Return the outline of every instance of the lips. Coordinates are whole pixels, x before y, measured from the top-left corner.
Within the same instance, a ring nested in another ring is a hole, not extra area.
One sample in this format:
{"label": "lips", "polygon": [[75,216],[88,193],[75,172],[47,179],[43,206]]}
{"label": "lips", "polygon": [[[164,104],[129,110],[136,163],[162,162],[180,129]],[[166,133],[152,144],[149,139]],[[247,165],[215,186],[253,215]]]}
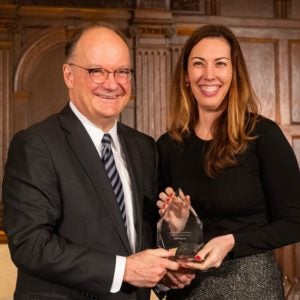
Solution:
{"label": "lips", "polygon": [[220,85],[212,85],[208,86],[206,85],[202,85],[201,84],[200,89],[203,95],[208,97],[212,97],[216,95],[217,95],[218,92],[220,88]]}
{"label": "lips", "polygon": [[98,96],[104,99],[109,100],[114,100],[118,98],[118,96],[111,96],[98,94],[97,96]]}

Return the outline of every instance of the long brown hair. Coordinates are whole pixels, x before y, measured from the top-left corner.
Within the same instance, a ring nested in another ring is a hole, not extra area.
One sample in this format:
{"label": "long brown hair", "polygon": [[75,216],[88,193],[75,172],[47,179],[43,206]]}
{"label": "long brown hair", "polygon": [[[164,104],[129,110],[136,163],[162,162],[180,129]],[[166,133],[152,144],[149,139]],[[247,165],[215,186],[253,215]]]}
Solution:
{"label": "long brown hair", "polygon": [[190,88],[186,84],[186,79],[189,55],[196,44],[203,39],[209,37],[222,37],[227,41],[231,49],[231,58],[233,70],[232,81],[228,92],[222,104],[225,108],[221,114],[214,122],[212,126],[212,131],[213,139],[209,145],[204,160],[204,167],[208,176],[214,177],[227,167],[236,165],[236,155],[246,150],[249,141],[254,138],[251,134],[257,121],[258,115],[258,101],[253,90],[239,43],[234,34],[227,27],[220,25],[206,25],[196,29],[188,39],[184,46],[175,70],[171,91],[169,123],[169,130],[172,136],[178,141],[182,142],[184,137],[194,131],[197,122],[199,118],[197,103]]}

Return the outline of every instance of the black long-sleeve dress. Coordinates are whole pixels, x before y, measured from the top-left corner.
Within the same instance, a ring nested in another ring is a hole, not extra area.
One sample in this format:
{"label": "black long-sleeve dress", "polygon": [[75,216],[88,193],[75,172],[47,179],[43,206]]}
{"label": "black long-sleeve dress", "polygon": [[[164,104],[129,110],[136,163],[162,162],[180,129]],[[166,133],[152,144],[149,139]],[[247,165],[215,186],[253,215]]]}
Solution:
{"label": "black long-sleeve dress", "polygon": [[[203,223],[205,242],[216,236],[232,233],[235,239],[235,245],[227,260],[241,259],[253,255],[260,255],[274,249],[300,240],[300,172],[294,152],[277,124],[270,120],[262,118],[258,123],[253,134],[257,138],[250,142],[248,149],[237,157],[238,166],[227,168],[214,179],[208,177],[205,173],[203,167],[203,156],[210,142],[202,140],[193,133],[185,138],[183,143],[177,142],[167,133],[160,137],[157,143],[160,155],[160,169],[161,189],[171,185],[175,190],[178,186],[187,194],[191,195],[191,203],[198,214]],[[254,299],[248,292],[244,299]],[[211,298],[205,298],[201,290],[202,295],[201,299],[214,299],[210,291]],[[180,299],[178,295],[173,299]],[[275,297],[269,299],[280,299]],[[187,297],[183,299],[191,299]]]}

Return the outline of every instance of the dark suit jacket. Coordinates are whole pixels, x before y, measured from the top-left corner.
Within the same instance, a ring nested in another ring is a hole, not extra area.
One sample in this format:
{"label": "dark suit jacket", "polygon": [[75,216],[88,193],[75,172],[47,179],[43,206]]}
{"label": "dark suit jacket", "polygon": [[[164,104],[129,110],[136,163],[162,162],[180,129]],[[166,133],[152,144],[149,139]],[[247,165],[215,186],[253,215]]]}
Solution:
{"label": "dark suit jacket", "polygon": [[[67,105],[61,112],[15,135],[10,146],[3,184],[4,216],[4,228],[7,234],[12,258],[18,269],[18,276],[15,294],[15,299],[86,299],[90,298],[107,299],[149,299],[149,290],[136,288],[123,283],[121,292],[114,294],[109,293],[113,279],[116,255],[127,256],[131,254],[129,243],[114,194],[102,163],[94,146],[84,127]],[[118,133],[125,153],[132,185],[135,227],[137,232],[137,251],[150,247],[152,243],[151,232],[154,228],[155,202],[157,182],[157,153],[153,139],[122,124],[118,124]]]}

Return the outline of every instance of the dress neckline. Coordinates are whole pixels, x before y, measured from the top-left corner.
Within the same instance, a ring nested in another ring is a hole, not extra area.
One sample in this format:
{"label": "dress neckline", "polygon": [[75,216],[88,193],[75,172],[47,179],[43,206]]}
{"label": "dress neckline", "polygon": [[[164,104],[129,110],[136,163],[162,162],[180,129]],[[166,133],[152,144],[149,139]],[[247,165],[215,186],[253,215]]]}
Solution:
{"label": "dress neckline", "polygon": [[203,139],[196,135],[195,130],[194,132],[193,130],[192,135],[194,138],[195,139],[204,143],[209,143],[214,139],[209,139],[207,140]]}

